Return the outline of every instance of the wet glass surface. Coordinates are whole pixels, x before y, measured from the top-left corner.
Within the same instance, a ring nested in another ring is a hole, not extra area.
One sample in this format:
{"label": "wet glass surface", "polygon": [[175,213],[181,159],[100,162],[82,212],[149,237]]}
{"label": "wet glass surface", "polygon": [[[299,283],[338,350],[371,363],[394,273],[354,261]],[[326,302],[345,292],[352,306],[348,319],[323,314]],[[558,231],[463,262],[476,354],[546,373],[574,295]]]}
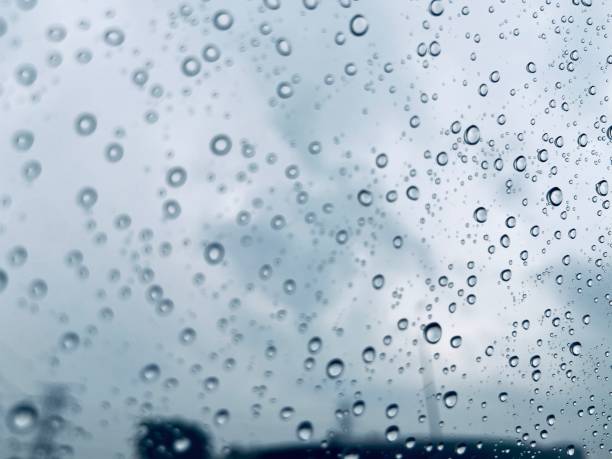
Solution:
{"label": "wet glass surface", "polygon": [[551,458],[612,456],[610,433],[612,390],[610,260],[612,235],[608,180],[612,163],[610,87],[612,3],[604,0],[379,1],[371,0],[0,0],[0,458],[343,458]]}

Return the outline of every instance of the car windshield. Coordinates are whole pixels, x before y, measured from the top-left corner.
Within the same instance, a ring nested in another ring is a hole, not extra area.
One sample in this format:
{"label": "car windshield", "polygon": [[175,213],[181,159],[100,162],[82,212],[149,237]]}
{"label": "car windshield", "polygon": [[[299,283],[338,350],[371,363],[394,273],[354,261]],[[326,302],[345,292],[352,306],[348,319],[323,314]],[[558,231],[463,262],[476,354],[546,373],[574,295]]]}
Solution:
{"label": "car windshield", "polygon": [[610,261],[612,230],[608,180],[612,163],[612,119],[610,93],[612,3],[606,0],[0,0],[0,459],[112,458],[345,459],[611,457],[612,387]]}

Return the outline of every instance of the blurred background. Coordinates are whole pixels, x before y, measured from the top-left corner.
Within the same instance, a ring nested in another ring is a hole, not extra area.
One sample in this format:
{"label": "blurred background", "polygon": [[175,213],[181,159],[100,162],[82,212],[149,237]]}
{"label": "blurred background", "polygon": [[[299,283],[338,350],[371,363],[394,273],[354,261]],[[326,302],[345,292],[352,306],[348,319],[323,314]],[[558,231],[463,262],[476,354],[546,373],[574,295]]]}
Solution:
{"label": "blurred background", "polygon": [[612,11],[605,0],[538,1],[198,0],[171,2],[159,0],[0,0],[0,417],[0,450],[5,458],[36,457],[37,445],[53,445],[55,456],[133,458],[143,423],[151,419],[180,419],[209,435],[210,454],[227,454],[284,444],[326,445],[335,438],[360,438],[404,451],[410,442],[430,438],[502,439],[527,450],[554,449],[556,455],[611,456],[609,429],[611,393],[609,260],[610,226],[607,177],[610,173],[609,28]]}

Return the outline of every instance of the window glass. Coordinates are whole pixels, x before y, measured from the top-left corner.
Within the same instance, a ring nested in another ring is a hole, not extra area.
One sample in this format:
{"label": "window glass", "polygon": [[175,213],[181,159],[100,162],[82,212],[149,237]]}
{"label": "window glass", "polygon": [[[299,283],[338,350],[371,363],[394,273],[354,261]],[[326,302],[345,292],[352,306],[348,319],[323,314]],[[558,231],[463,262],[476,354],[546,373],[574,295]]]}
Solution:
{"label": "window glass", "polygon": [[603,0],[527,1],[223,0],[0,0],[0,453],[6,458],[282,458],[611,457],[612,394],[609,189],[612,137],[610,105],[610,2]]}

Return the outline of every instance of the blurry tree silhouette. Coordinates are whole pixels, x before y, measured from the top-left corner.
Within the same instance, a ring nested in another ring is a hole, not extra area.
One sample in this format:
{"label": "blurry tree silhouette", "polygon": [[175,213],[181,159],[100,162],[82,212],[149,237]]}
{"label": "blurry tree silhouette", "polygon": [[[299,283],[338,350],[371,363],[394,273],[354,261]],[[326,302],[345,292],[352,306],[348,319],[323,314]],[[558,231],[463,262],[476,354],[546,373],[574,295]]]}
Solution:
{"label": "blurry tree silhouette", "polygon": [[140,430],[136,440],[136,451],[138,459],[207,459],[211,457],[209,440],[207,435],[197,425],[177,419],[153,419],[143,421],[140,425]]}

